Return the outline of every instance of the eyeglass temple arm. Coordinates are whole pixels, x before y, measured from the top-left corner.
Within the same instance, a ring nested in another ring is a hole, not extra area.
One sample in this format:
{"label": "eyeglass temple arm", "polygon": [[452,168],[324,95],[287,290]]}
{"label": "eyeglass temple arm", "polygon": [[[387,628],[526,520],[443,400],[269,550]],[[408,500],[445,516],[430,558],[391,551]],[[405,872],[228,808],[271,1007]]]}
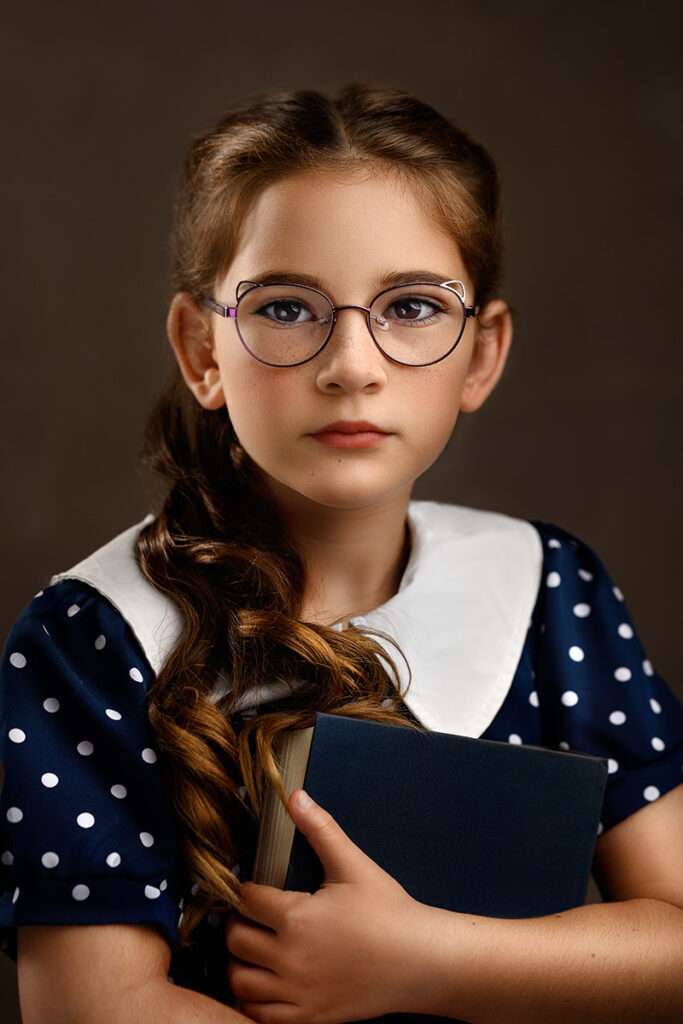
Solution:
{"label": "eyeglass temple arm", "polygon": [[208,297],[204,297],[201,304],[210,308],[223,317],[236,317],[236,306],[227,306],[219,303]]}

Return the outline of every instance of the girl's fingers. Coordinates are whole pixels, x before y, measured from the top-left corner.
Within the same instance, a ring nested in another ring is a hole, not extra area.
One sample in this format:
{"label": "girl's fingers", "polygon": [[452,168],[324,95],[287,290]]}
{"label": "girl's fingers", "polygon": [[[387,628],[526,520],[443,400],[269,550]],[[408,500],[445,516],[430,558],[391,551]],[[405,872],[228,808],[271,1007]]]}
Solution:
{"label": "girl's fingers", "polygon": [[286,914],[292,902],[303,895],[268,885],[247,881],[240,884],[241,899],[237,911],[241,916],[276,931],[280,929]]}
{"label": "girl's fingers", "polygon": [[248,921],[238,916],[230,916],[225,929],[225,941],[227,950],[230,954],[250,964],[258,965],[271,971],[275,969],[278,953],[278,943],[275,936],[270,930]]}
{"label": "girl's fingers", "polygon": [[278,975],[271,971],[237,961],[231,960],[228,965],[227,972],[228,981],[232,992],[241,1002],[252,1001],[257,1003],[282,1001],[283,995],[283,989],[282,982]]}

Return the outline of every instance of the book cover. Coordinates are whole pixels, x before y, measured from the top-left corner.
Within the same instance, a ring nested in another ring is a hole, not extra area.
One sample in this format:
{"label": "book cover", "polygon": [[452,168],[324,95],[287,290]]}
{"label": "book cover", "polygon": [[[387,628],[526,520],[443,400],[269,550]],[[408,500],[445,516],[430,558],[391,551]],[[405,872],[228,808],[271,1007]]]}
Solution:
{"label": "book cover", "polygon": [[[318,712],[313,726],[283,734],[277,757],[287,793],[302,787],[332,815],[352,840],[420,902],[459,912],[507,918],[542,916],[584,904],[607,777],[607,759],[576,753],[429,731],[424,733],[392,725]],[[292,890],[315,892],[325,879],[319,859],[269,786],[260,825],[252,880]],[[374,1020],[404,1022],[420,1020],[413,1014],[390,1014]]]}

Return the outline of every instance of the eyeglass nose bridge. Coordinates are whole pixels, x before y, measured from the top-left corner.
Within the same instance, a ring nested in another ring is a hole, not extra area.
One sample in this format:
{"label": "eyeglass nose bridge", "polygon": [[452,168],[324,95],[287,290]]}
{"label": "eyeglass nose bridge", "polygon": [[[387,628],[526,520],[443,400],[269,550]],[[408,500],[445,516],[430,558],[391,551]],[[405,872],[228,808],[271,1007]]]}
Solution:
{"label": "eyeglass nose bridge", "polygon": [[[366,323],[371,337],[376,346],[382,351],[370,328],[370,320],[373,319],[381,325],[386,324],[386,320],[381,316],[371,313],[371,307],[365,307],[361,305],[348,304],[337,306],[331,303],[331,324],[328,336],[324,343],[318,351],[322,351],[326,346],[330,339],[337,321],[337,313],[342,310],[349,309],[356,309],[362,311],[366,317]],[[327,321],[323,318],[319,318],[319,322],[324,323]]]}

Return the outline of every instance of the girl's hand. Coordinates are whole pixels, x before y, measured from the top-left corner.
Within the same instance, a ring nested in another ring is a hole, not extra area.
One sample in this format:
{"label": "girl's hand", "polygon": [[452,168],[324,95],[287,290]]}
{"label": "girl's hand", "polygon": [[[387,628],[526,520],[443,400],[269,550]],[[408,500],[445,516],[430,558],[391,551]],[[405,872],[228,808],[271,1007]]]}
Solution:
{"label": "girl's hand", "polygon": [[308,808],[300,808],[297,801],[302,789],[292,792],[286,807],[295,824],[305,836],[321,861],[325,876],[322,886],[313,894],[281,889],[248,881],[241,884],[242,901],[226,926],[226,944],[231,955],[226,973],[232,990],[239,1000],[237,1008],[261,1024],[334,1024],[382,1015],[415,1004],[415,992],[419,992],[418,961],[414,951],[419,950],[426,925],[425,906],[412,898],[404,888],[355,845],[327,811],[313,801]]}

